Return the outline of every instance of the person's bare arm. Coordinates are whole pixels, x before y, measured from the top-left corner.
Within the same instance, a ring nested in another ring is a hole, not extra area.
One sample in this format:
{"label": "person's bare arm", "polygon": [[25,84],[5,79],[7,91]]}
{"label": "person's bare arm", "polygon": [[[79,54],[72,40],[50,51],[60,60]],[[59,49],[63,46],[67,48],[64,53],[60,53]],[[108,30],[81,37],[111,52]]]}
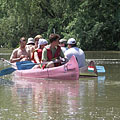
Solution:
{"label": "person's bare arm", "polygon": [[19,51],[16,49],[14,50],[13,51],[10,58],[10,62],[12,63],[21,61],[23,58],[28,58],[28,56],[26,55],[20,55],[19,58],[17,54],[19,54],[17,52]]}
{"label": "person's bare arm", "polygon": [[12,63],[20,61],[22,58],[22,56],[18,57],[17,56],[17,49],[13,50],[13,51],[11,55],[10,60],[11,64]]}

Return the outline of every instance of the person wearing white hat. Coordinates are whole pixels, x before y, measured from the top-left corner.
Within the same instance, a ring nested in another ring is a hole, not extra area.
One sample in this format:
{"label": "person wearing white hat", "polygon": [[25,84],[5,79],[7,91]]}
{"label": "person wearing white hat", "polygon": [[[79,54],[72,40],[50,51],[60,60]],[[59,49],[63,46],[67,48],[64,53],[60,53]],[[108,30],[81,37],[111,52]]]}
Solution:
{"label": "person wearing white hat", "polygon": [[[39,38],[38,45],[38,49],[35,50],[34,55],[34,62],[36,63],[40,63],[42,58],[42,51],[44,47],[48,44],[48,41],[45,39],[41,38],[40,40]],[[37,65],[37,69],[39,66],[40,65]]]}
{"label": "person wearing white hat", "polygon": [[27,45],[35,45],[34,40],[31,36],[29,39],[28,37]]}
{"label": "person wearing white hat", "polygon": [[68,51],[67,44],[67,40],[65,39],[61,39],[59,40],[59,44],[61,48],[61,49],[63,52],[64,54],[67,49]]}
{"label": "person wearing white hat", "polygon": [[33,38],[32,37],[28,38],[28,39],[26,47],[27,50],[30,50],[31,55],[31,59],[33,54],[33,53],[35,49],[35,42]]}
{"label": "person wearing white hat", "polygon": [[80,68],[85,66],[85,56],[84,51],[76,46],[76,40],[74,38],[70,38],[67,42],[68,46],[69,49],[64,53],[66,58],[69,60],[73,55],[75,56],[78,63],[79,67]]}
{"label": "person wearing white hat", "polygon": [[39,49],[43,49],[45,45],[46,46],[48,43],[48,41],[46,39],[39,39],[38,46]]}

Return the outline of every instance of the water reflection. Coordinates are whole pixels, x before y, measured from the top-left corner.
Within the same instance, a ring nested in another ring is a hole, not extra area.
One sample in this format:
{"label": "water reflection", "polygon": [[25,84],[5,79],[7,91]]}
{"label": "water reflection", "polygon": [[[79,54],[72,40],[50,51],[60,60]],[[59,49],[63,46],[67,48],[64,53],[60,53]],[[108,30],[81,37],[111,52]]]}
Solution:
{"label": "water reflection", "polygon": [[26,113],[29,113],[29,118],[34,116],[34,120],[35,118],[36,120],[40,117],[42,119],[46,119],[44,118],[51,119],[65,119],[65,118],[69,119],[82,117],[86,116],[86,110],[88,106],[91,107],[91,101],[93,106],[96,95],[103,97],[105,88],[104,87],[104,82],[105,78],[106,77],[102,76],[98,79],[97,77],[93,78],[80,78],[80,80],[70,81],[72,80],[49,80],[35,79],[19,78],[13,77],[13,81],[15,82],[14,87],[12,87],[12,101],[17,101],[17,107],[19,106],[20,109]]}
{"label": "water reflection", "polygon": [[10,86],[14,85],[14,82],[8,79],[4,78],[0,78],[0,86]]}
{"label": "water reflection", "polygon": [[[11,120],[19,119],[24,120],[28,119],[29,120],[85,120],[119,120],[120,118],[120,92],[119,94],[120,86],[120,68],[120,64],[116,61],[104,60],[105,59],[120,59],[120,54],[118,53],[103,52],[99,53],[95,52],[88,52],[87,54],[87,58],[92,59],[104,59],[102,60],[96,60],[96,64],[105,66],[106,72],[104,73],[100,73],[98,77],[92,78],[80,78],[79,81],[68,81],[58,80],[30,79],[16,78],[11,75],[0,77],[0,119]],[[12,79],[13,84],[9,83]],[[1,65],[3,65],[2,62]]]}
{"label": "water reflection", "polygon": [[[79,82],[78,80],[72,81],[68,80],[64,81],[60,80],[44,80],[28,79],[14,78],[15,84],[16,85],[12,88],[12,92],[13,100],[19,99],[19,107],[20,105],[23,109],[28,108],[29,113],[37,117],[41,114],[43,114],[44,112],[45,116],[46,116],[53,119],[58,116],[61,117],[59,116],[73,115],[77,112],[77,108],[79,104],[79,101],[76,100],[79,98],[79,88],[80,90]],[[40,119],[44,119],[44,116],[43,118]],[[33,112],[34,110],[34,114]],[[35,82],[32,82],[33,81]]]}
{"label": "water reflection", "polygon": [[105,96],[105,76],[98,76],[98,87],[97,85],[98,91],[98,96]]}

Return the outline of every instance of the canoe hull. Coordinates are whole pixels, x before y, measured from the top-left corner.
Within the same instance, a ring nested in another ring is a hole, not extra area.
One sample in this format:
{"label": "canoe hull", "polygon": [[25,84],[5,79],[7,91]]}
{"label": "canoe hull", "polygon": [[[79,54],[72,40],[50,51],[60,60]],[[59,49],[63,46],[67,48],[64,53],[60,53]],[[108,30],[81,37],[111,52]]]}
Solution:
{"label": "canoe hull", "polygon": [[15,76],[23,77],[32,78],[41,78],[56,79],[71,80],[75,80],[79,79],[79,68],[76,60],[74,56],[72,56],[70,60],[65,64],[61,66],[52,68],[39,69],[35,69],[21,70],[16,70],[14,73]]}

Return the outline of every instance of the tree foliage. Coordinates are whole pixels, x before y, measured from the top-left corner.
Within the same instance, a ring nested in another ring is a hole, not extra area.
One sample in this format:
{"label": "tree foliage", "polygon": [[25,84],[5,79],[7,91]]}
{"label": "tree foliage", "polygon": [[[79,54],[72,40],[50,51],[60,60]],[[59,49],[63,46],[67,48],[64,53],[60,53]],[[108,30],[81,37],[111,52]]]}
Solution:
{"label": "tree foliage", "polygon": [[0,0],[0,40],[0,45],[4,46],[5,47],[11,47],[15,48],[18,44],[20,37],[24,36],[28,38],[29,37],[34,37],[38,34],[44,35],[42,36],[47,39],[50,33],[52,33],[54,29],[56,31],[55,32],[61,35],[61,37],[68,39],[73,36],[77,41],[77,45],[83,49],[84,50],[120,50],[120,44],[119,40],[120,36],[120,1],[118,0],[110,0],[112,1],[106,0],[76,0],[72,1],[68,0],[17,0]]}

